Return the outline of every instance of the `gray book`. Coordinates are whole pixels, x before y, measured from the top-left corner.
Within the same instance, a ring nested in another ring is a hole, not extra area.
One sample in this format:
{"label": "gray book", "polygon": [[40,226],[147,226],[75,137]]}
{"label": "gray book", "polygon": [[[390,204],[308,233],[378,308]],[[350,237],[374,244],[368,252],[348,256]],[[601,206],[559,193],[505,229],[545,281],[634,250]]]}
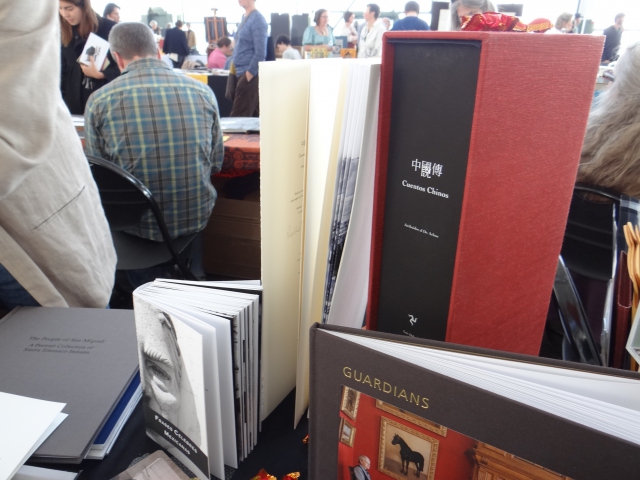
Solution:
{"label": "gray book", "polygon": [[131,310],[28,307],[16,308],[0,321],[0,391],[45,400],[66,403],[64,410],[69,416],[36,451],[31,460],[64,463],[80,463],[120,398],[138,370],[138,364],[134,316]]}

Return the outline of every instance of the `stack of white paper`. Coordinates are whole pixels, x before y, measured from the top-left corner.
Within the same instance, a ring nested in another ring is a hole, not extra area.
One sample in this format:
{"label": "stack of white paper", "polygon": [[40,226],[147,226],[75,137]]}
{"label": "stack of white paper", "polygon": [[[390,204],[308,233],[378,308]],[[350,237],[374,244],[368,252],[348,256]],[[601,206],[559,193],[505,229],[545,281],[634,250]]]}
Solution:
{"label": "stack of white paper", "polygon": [[23,464],[44,441],[60,424],[68,415],[61,412],[65,404],[34,399],[0,392],[0,423],[2,430],[0,437],[0,479],[11,479]]}

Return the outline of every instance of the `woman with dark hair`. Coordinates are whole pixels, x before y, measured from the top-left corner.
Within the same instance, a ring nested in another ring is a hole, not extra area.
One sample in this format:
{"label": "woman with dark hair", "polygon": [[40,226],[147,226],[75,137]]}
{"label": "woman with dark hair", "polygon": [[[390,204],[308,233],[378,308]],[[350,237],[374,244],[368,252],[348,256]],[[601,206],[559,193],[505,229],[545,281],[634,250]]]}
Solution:
{"label": "woman with dark hair", "polygon": [[87,66],[78,62],[90,33],[94,33],[107,41],[111,28],[116,24],[112,21],[101,17],[95,13],[91,6],[90,0],[59,0],[59,15],[62,47],[61,70],[61,88],[64,101],[72,114],[82,115],[88,98],[93,92],[118,76],[120,72],[110,53],[107,55],[106,68],[101,70],[102,65],[95,65],[91,60],[91,65]]}
{"label": "woman with dark hair", "polygon": [[615,81],[597,98],[596,103],[589,116],[577,178],[577,182],[583,182],[608,188],[629,196],[640,198],[640,42],[630,45],[617,63],[615,69]]}
{"label": "woman with dark hair", "polygon": [[462,17],[469,16],[480,13],[491,12],[495,12],[496,10],[493,4],[490,0],[456,0],[451,7],[451,30],[458,31],[461,29],[461,21]]}
{"label": "woman with dark hair", "polygon": [[357,40],[357,31],[354,24],[355,14],[347,10],[343,15],[344,23],[340,36],[346,36],[349,48],[355,48]]}
{"label": "woman with dark hair", "polygon": [[330,26],[328,26],[328,12],[324,9],[320,9],[315,12],[314,21],[316,25],[307,27],[303,35],[302,43],[306,51],[310,50],[313,48],[325,48],[328,50],[332,50],[334,42],[334,38],[332,30]]}

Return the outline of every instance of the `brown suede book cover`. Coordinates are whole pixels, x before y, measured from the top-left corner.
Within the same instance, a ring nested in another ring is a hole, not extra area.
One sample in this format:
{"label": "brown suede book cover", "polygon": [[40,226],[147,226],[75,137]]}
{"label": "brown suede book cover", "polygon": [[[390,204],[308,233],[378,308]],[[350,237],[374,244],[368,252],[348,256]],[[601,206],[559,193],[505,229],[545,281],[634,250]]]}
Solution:
{"label": "brown suede book cover", "polygon": [[356,467],[364,455],[370,460],[369,475],[371,479],[467,480],[481,478],[592,479],[618,479],[637,478],[640,471],[640,446],[513,400],[332,335],[332,331],[476,355],[556,367],[560,375],[566,369],[640,380],[640,374],[542,358],[376,332],[338,327],[314,325],[311,330],[310,437],[309,473],[312,480],[350,479],[349,467]]}

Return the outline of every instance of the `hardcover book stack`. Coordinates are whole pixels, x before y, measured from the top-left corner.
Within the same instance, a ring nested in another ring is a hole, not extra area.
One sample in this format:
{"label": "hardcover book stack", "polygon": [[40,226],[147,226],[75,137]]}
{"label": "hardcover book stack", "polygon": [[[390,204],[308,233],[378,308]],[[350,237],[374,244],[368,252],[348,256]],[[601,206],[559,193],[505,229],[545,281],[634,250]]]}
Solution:
{"label": "hardcover book stack", "polygon": [[24,307],[15,309],[0,321],[0,392],[65,404],[62,413],[68,416],[33,453],[30,460],[36,462],[79,464],[84,458],[101,459],[108,454],[122,428],[141,396],[133,313],[129,311],[101,309]]}

